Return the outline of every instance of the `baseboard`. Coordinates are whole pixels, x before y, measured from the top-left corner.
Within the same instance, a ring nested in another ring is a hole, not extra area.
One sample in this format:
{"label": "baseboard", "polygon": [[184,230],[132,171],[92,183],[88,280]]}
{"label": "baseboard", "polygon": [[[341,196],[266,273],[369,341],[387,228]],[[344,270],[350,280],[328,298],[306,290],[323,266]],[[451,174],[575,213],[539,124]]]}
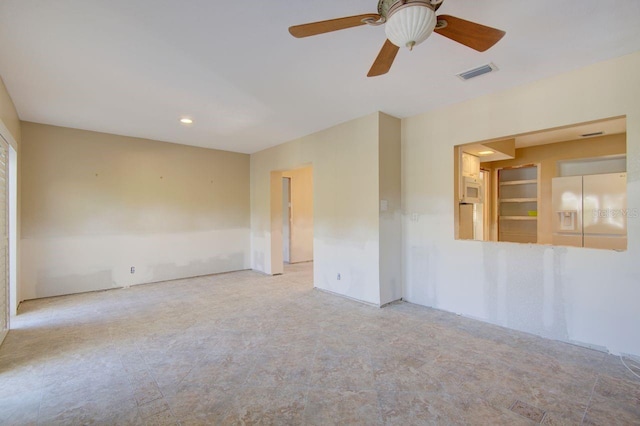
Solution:
{"label": "baseboard", "polygon": [[377,308],[381,307],[377,304],[365,301],[348,296],[335,292],[317,287],[314,286],[314,290],[315,290],[328,294],[346,299],[365,305]]}
{"label": "baseboard", "polygon": [[383,308],[391,305],[394,304],[402,303],[404,299],[400,298],[380,305],[380,308]]}

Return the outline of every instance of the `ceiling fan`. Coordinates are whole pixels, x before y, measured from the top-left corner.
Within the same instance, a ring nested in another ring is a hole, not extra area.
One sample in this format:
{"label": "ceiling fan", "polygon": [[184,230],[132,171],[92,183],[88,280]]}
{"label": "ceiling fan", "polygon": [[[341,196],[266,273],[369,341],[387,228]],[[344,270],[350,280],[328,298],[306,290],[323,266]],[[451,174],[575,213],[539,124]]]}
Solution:
{"label": "ceiling fan", "polygon": [[387,39],[372,66],[367,76],[371,77],[386,74],[390,69],[400,47],[406,47],[410,49],[424,41],[434,32],[478,51],[483,52],[490,48],[504,36],[505,32],[500,30],[447,15],[436,16],[436,12],[445,0],[378,0],[378,13],[365,14],[299,25],[290,27],[289,31],[294,37],[301,38],[354,27],[364,25],[378,26],[384,24]]}

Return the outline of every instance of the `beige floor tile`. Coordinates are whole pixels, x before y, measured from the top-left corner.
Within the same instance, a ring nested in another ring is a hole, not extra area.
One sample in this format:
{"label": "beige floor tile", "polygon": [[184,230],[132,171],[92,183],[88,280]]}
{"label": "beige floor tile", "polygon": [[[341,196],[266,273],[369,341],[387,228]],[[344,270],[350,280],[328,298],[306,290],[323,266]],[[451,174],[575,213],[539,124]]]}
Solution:
{"label": "beige floor tile", "polygon": [[283,353],[273,354],[268,352],[262,357],[258,358],[254,367],[248,377],[246,382],[248,386],[275,387],[285,385],[307,386],[310,380],[314,361],[314,352],[297,352],[294,350],[289,353]]}
{"label": "beige floor tile", "polygon": [[392,425],[480,425],[496,424],[513,425],[531,425],[530,421],[506,409],[498,408],[488,404],[485,400],[468,397],[462,398],[457,395],[451,395],[439,392],[383,392],[379,393],[382,417],[385,424]]}
{"label": "beige floor tile", "polygon": [[594,393],[589,405],[585,418],[585,424],[593,425],[597,424],[624,425],[640,424],[640,387],[637,382],[633,382],[623,379],[614,378],[609,376],[601,375],[598,379],[594,389]]}
{"label": "beige floor tile", "polygon": [[63,396],[53,399],[48,399],[44,398],[39,411],[39,423],[46,424],[73,424],[108,423],[118,413],[137,413],[136,401],[129,399],[123,399],[120,395],[107,393],[85,397],[79,393]]}
{"label": "beige floor tile", "polygon": [[375,383],[371,360],[368,354],[360,355],[344,355],[340,356],[323,354],[319,354],[315,357],[309,385],[313,388],[334,389],[359,390],[375,390]]}
{"label": "beige floor tile", "polygon": [[243,389],[236,394],[230,409],[226,414],[222,423],[227,424],[233,424],[252,425],[257,424],[290,425],[303,424],[303,418],[305,403],[306,391],[297,387],[283,386],[281,387],[248,387]]}
{"label": "beige floor tile", "polygon": [[248,271],[138,286],[130,288],[24,302],[0,351],[0,424],[198,425],[221,424],[447,424],[533,424],[530,420],[511,409],[516,401],[533,413],[544,413],[542,424],[640,424],[640,380],[630,373],[615,356],[510,330],[444,312],[402,302],[380,309],[312,289],[313,263],[286,266],[284,275],[272,277]]}
{"label": "beige floor tile", "polygon": [[172,412],[183,424],[218,424],[224,419],[228,411],[232,408],[235,395],[242,389],[231,387],[221,387],[213,385],[201,384],[183,384],[175,393],[167,397],[167,401]]}
{"label": "beige floor tile", "polygon": [[380,424],[381,420],[376,391],[359,391],[335,389],[310,389],[307,396],[307,401],[304,413],[304,420],[303,424],[314,425],[367,425]]}
{"label": "beige floor tile", "polygon": [[421,359],[409,356],[399,356],[395,357],[373,358],[373,366],[376,388],[380,390],[405,391],[427,391],[434,392],[443,391],[443,386],[440,381],[440,377],[436,374],[438,370],[434,370],[431,363]]}

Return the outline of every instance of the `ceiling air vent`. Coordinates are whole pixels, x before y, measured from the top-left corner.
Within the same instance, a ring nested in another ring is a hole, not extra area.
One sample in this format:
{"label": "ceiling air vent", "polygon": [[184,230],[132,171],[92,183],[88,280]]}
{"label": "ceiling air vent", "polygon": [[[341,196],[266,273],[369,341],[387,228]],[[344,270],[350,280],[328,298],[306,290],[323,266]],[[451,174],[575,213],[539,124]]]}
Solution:
{"label": "ceiling air vent", "polygon": [[497,71],[498,69],[496,65],[492,63],[490,63],[475,68],[473,69],[456,74],[456,76],[465,81],[479,76],[488,73]]}
{"label": "ceiling air vent", "polygon": [[597,132],[582,134],[581,137],[590,137],[603,135],[605,133],[602,131],[598,131],[600,132]]}

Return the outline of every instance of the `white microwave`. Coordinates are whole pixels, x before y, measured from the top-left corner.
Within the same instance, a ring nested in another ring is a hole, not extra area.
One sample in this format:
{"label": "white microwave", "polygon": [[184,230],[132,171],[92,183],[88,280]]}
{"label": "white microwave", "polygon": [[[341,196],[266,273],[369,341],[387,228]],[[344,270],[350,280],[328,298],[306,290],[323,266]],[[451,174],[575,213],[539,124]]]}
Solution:
{"label": "white microwave", "polygon": [[478,204],[483,203],[483,181],[479,179],[470,177],[462,177],[462,186],[461,197],[460,201],[463,203],[472,204]]}

